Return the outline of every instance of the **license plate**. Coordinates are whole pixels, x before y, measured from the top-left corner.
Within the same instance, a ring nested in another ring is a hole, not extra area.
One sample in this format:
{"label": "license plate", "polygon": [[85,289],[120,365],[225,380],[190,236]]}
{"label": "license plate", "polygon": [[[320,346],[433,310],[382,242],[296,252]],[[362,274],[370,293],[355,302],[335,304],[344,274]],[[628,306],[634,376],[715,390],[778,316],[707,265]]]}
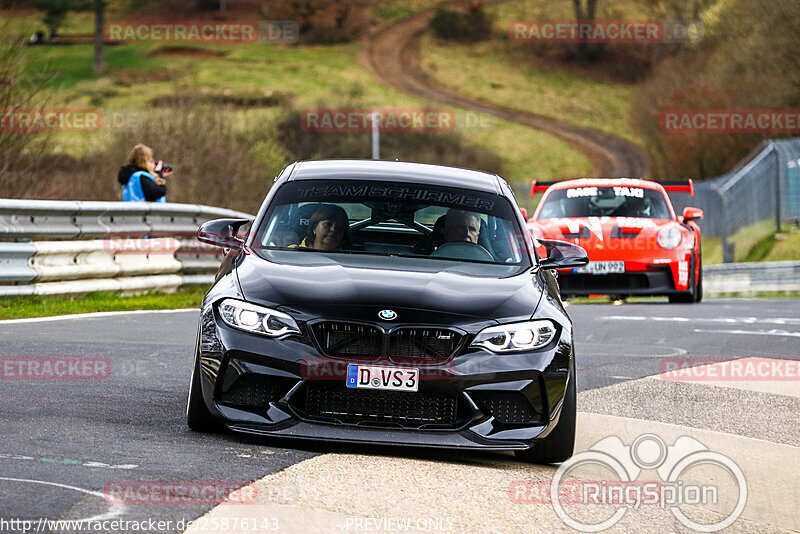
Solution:
{"label": "license plate", "polygon": [[419,369],[363,365],[355,364],[348,364],[346,385],[350,388],[376,389],[417,392],[419,384]]}
{"label": "license plate", "polygon": [[599,261],[597,262],[591,262],[585,266],[577,269],[576,272],[595,274],[624,273],[625,271],[624,261]]}

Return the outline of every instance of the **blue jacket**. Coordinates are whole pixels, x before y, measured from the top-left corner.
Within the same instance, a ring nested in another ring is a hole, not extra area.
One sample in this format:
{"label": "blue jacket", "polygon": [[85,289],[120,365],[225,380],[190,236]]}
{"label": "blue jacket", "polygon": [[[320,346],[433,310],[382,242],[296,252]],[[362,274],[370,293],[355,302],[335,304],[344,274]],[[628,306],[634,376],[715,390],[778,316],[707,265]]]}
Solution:
{"label": "blue jacket", "polygon": [[[127,183],[123,188],[123,201],[147,201],[142,185],[142,180],[150,180],[155,185],[155,180],[153,176],[147,172],[142,170],[132,173]],[[155,202],[164,203],[166,202],[165,195],[153,200]]]}

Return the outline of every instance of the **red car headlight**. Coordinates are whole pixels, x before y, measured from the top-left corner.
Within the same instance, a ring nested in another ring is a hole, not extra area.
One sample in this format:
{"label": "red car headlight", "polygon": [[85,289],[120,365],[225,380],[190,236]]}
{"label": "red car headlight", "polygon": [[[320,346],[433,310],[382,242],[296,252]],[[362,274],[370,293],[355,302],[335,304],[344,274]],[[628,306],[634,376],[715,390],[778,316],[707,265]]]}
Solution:
{"label": "red car headlight", "polygon": [[680,243],[682,238],[682,234],[678,226],[674,224],[669,224],[660,229],[657,235],[657,242],[663,249],[675,249]]}

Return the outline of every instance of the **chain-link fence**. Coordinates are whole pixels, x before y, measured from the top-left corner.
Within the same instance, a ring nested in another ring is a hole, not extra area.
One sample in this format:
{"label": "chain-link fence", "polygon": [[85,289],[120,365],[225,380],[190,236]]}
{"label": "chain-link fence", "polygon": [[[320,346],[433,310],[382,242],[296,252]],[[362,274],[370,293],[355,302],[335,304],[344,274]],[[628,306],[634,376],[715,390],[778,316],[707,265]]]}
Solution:
{"label": "chain-link fence", "polygon": [[695,199],[683,194],[671,195],[676,210],[679,214],[685,206],[691,205],[703,209],[706,215],[700,224],[704,236],[721,237],[723,242],[723,262],[732,262],[734,254],[732,243],[727,238],[742,228],[764,220],[774,220],[777,228],[783,222],[800,220],[800,138],[765,141],[751,152],[735,169],[717,178],[695,183]]}

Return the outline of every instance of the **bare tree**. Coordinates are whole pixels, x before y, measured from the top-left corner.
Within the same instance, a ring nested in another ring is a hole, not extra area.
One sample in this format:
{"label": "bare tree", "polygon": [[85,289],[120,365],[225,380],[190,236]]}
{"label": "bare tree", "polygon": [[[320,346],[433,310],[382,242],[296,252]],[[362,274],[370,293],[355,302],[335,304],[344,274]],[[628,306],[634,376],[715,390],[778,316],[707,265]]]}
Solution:
{"label": "bare tree", "polygon": [[573,7],[576,20],[583,21],[594,21],[596,16],[597,0],[573,0]]}
{"label": "bare tree", "polygon": [[[598,0],[573,0],[573,5],[576,21],[581,22],[593,22],[596,16]],[[580,41],[577,46],[577,54],[579,58],[586,60],[595,60],[599,54],[599,47],[591,43]]]}
{"label": "bare tree", "polygon": [[93,67],[95,72],[103,70],[105,67],[104,30],[105,9],[107,4],[104,0],[94,0],[95,25],[94,42],[94,62]]}
{"label": "bare tree", "polygon": [[[0,196],[13,196],[19,189],[17,180],[11,177],[30,172],[38,164],[40,157],[47,147],[48,135],[19,125],[18,120],[22,115],[33,116],[42,109],[43,101],[38,95],[40,88],[46,80],[33,81],[26,79],[26,70],[22,55],[23,43],[19,41],[0,41],[0,118],[4,124],[0,128]],[[0,34],[9,35],[5,23],[0,28]]]}

